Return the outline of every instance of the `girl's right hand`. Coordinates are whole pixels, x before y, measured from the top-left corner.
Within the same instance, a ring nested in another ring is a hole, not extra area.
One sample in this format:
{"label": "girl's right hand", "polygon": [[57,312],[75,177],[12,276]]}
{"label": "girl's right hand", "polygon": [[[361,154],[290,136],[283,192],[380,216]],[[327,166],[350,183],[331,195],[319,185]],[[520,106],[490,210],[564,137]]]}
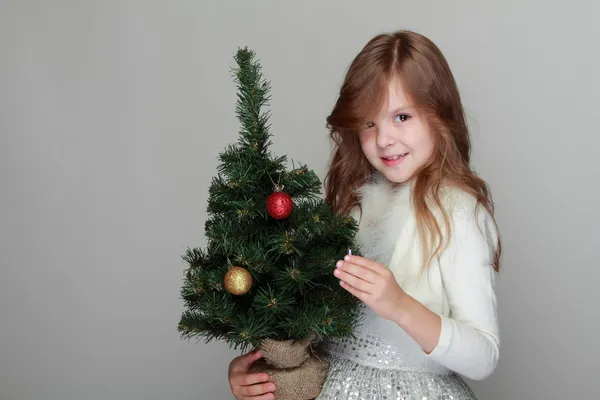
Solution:
{"label": "girl's right hand", "polygon": [[232,392],[236,400],[274,400],[275,385],[269,381],[270,377],[265,373],[258,373],[250,374],[249,371],[253,363],[262,357],[259,351],[255,351],[237,357],[232,360],[229,367],[229,380]]}

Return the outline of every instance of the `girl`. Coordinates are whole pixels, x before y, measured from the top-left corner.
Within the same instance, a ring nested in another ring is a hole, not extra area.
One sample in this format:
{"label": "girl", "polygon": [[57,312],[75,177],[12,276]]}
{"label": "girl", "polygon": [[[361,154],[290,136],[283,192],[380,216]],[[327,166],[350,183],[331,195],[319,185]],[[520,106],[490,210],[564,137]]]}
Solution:
{"label": "girl", "polygon": [[[494,283],[500,260],[501,246],[488,185],[470,169],[470,139],[458,90],[446,60],[438,48],[426,37],[408,30],[375,36],[355,58],[348,71],[336,104],[326,122],[337,146],[325,183],[327,201],[337,213],[353,215],[359,222],[357,240],[364,257],[348,256],[331,267],[341,286],[363,302],[363,322],[356,330],[356,340],[331,340],[326,344],[331,360],[329,374],[318,400],[335,399],[476,399],[461,376],[479,381],[494,372],[499,357],[499,337]],[[262,356],[257,351],[233,359],[229,372],[230,384],[236,399],[274,399],[274,385],[264,374],[248,374],[249,365]]]}

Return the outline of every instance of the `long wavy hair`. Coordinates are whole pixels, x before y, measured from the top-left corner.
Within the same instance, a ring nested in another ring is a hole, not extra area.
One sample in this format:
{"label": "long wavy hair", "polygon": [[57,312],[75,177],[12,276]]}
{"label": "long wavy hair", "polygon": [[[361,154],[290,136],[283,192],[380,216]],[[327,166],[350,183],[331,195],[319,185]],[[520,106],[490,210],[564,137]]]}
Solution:
{"label": "long wavy hair", "polygon": [[[429,39],[417,33],[403,30],[390,33],[380,34],[371,39],[354,59],[348,69],[335,105],[327,119],[327,126],[335,147],[328,171],[324,181],[326,201],[337,214],[347,214],[355,207],[361,207],[357,190],[373,176],[373,168],[362,152],[358,133],[369,119],[378,112],[384,103],[388,84],[395,79],[399,79],[408,96],[423,115],[434,135],[435,145],[431,158],[415,175],[412,197],[426,265],[435,257],[439,256],[450,239],[451,231],[448,213],[442,205],[442,188],[449,186],[457,187],[474,196],[477,201],[477,208],[483,206],[491,216],[495,225],[494,205],[487,183],[470,168],[471,141],[457,85],[446,60],[439,48]],[[501,242],[499,234],[492,266],[497,272],[500,268]],[[440,211],[444,219],[445,230],[436,218],[431,203]]]}

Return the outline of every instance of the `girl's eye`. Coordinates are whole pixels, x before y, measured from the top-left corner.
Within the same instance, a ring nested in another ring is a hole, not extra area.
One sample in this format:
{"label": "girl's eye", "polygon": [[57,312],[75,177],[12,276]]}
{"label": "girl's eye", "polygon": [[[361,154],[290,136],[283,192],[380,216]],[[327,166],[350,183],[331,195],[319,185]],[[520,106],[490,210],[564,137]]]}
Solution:
{"label": "girl's eye", "polygon": [[410,117],[409,115],[405,114],[400,114],[395,116],[395,122],[403,122],[407,121]]}
{"label": "girl's eye", "polygon": [[373,122],[368,122],[365,124],[366,128],[371,128],[375,126],[375,123]]}

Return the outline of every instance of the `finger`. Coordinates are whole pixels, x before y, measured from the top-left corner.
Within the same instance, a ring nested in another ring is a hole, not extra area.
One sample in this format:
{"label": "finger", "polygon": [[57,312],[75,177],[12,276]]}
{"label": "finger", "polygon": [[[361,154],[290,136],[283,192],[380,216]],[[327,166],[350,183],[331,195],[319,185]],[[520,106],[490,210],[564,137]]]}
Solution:
{"label": "finger", "polygon": [[377,279],[377,274],[371,270],[363,266],[351,263],[350,262],[338,261],[339,262],[335,265],[342,270],[361,279],[370,283],[375,283]]}
{"label": "finger", "polygon": [[368,294],[371,293],[373,285],[370,283],[346,272],[339,268],[334,271],[334,275],[340,279],[340,280],[357,289]]}
{"label": "finger", "polygon": [[250,386],[247,386],[240,388],[240,393],[244,396],[249,397],[256,396],[260,396],[266,394],[271,393],[275,391],[275,387],[273,383],[266,383],[264,384],[258,384]]}
{"label": "finger", "polygon": [[360,300],[366,303],[366,301],[369,295],[368,294],[357,289],[349,285],[343,281],[340,281],[340,284],[342,288],[343,288],[351,294],[358,298]]}
{"label": "finger", "polygon": [[251,352],[239,357],[235,363],[232,369],[233,372],[247,372],[250,368],[253,363],[262,357],[261,351],[254,351],[256,352]]}
{"label": "finger", "polygon": [[256,373],[254,374],[239,374],[233,377],[232,377],[231,381],[232,385],[239,386],[249,386],[265,382],[268,382],[270,378],[268,374],[262,373]]}
{"label": "finger", "polygon": [[353,255],[347,255],[344,257],[344,261],[354,264],[362,266],[376,273],[381,273],[385,268],[384,266],[372,260],[368,259],[364,257]]}
{"label": "finger", "polygon": [[247,397],[242,397],[242,400],[275,400],[275,395],[272,393],[268,393],[259,396]]}

